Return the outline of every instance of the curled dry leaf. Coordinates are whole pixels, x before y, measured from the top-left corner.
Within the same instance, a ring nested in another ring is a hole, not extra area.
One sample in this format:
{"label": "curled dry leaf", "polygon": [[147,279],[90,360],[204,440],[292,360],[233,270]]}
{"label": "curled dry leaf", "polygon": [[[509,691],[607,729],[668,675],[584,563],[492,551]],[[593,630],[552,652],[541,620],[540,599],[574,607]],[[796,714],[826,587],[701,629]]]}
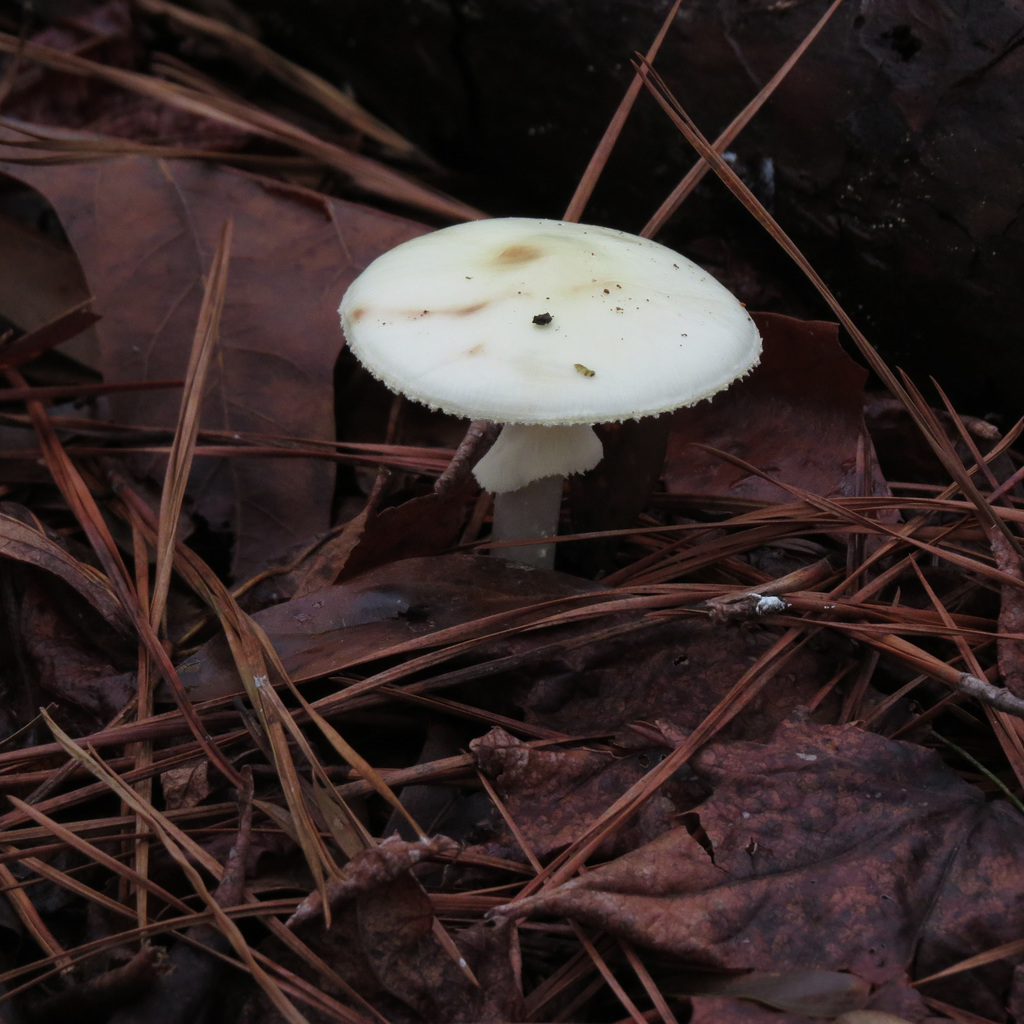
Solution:
{"label": "curled dry leaf", "polygon": [[[407,842],[396,837],[389,837],[377,846],[356,854],[343,870],[341,879],[329,883],[326,890],[332,910],[383,883],[392,881],[416,865],[426,860],[454,853],[457,848],[452,841],[443,837],[436,837],[432,840]],[[322,901],[318,892],[312,892],[288,919],[288,927],[295,929],[314,919],[323,917]]]}
{"label": "curled dry leaf", "polygon": [[79,561],[57,543],[43,533],[26,509],[4,502],[0,507],[0,556],[33,565],[58,577],[75,589],[104,620],[120,632],[129,635],[132,626],[130,617],[118,600],[109,582],[93,567]]}
{"label": "curled dry leaf", "polygon": [[204,760],[170,769],[160,774],[160,779],[167,810],[187,809],[197,806],[209,796],[211,789],[208,778],[208,762]]}

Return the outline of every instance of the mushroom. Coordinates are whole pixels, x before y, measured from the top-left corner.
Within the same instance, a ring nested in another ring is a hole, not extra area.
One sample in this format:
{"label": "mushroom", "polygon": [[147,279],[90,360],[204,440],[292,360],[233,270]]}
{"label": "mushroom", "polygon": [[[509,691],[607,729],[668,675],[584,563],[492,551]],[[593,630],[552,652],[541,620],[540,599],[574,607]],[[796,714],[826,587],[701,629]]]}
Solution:
{"label": "mushroom", "polygon": [[[496,443],[473,470],[480,485],[496,495],[492,540],[500,542],[555,536],[564,477],[596,467],[604,451],[591,425],[660,414],[710,397],[756,366],[761,350],[759,333],[741,304],[703,269],[659,243],[613,229],[551,220],[504,218],[463,223],[409,240],[379,257],[352,282],[338,310],[348,344],[359,361],[390,389],[443,412],[504,425]],[[514,548],[510,556],[544,568],[553,565],[553,543]]]}

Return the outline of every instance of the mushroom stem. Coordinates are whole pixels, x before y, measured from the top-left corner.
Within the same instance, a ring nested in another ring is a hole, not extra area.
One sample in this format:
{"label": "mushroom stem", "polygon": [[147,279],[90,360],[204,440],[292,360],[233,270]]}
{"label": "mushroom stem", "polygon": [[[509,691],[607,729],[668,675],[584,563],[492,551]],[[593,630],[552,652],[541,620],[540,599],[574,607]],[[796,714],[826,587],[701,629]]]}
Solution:
{"label": "mushroom stem", "polygon": [[[562,476],[547,476],[534,481],[516,490],[495,494],[492,539],[496,542],[506,542],[538,537],[552,537],[557,534],[564,479]],[[552,543],[507,548],[506,552],[494,551],[511,559],[537,568],[548,569],[553,567],[556,544]]]}

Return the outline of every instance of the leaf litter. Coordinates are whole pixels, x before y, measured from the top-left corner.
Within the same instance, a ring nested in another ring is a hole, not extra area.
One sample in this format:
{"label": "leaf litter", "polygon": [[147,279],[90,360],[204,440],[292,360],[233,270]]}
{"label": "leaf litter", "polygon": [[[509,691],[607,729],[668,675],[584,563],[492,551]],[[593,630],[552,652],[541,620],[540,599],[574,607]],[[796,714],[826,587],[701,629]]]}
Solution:
{"label": "leaf litter", "polygon": [[[864,397],[865,372],[840,350],[833,325],[759,314],[766,345],[763,369],[713,402],[610,437],[608,464],[574,490],[560,572],[537,572],[485,554],[487,509],[461,456],[435,489],[464,425],[401,408],[345,364],[333,309],[347,282],[375,255],[427,226],[326,193],[324,172],[348,174],[350,186],[429,217],[477,215],[379,159],[436,167],[337,91],[235,28],[154,0],[138,7],[294,88],[321,108],[323,139],[170,58],[148,57],[120,3],[29,42],[6,36],[5,116],[2,134],[4,223],[27,253],[39,226],[24,211],[53,211],[44,261],[13,264],[51,324],[13,299],[0,354],[7,375],[0,525],[0,614],[7,639],[0,785],[10,802],[0,821],[3,927],[19,940],[0,962],[5,997],[39,1021],[83,1010],[99,1020],[379,1020],[1004,1021],[1019,1008],[1022,745],[1019,460],[1007,435],[927,401],[885,365],[822,284],[824,298],[892,398]],[[704,159],[654,217],[663,219],[710,166],[799,263],[800,256],[718,155],[772,89],[763,92],[720,140],[708,144],[645,63],[569,213],[578,216],[635,96],[651,88]],[[86,417],[46,407],[56,396],[88,404]],[[205,550],[239,586],[233,594],[199,554]]]}

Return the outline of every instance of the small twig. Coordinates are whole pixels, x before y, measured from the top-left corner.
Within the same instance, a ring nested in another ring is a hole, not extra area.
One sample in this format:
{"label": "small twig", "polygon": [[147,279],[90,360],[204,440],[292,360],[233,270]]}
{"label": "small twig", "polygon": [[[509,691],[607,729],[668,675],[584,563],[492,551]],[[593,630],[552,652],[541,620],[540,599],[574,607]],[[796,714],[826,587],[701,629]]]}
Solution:
{"label": "small twig", "polygon": [[499,425],[487,420],[474,420],[469,426],[448,466],[435,483],[433,491],[441,496],[455,490],[468,476],[473,467],[491,447],[496,439],[500,429]]}
{"label": "small twig", "polygon": [[1011,693],[1024,698],[1024,660],[1022,656],[1020,641],[1011,638],[1012,633],[1019,635],[1024,618],[1024,595],[1021,562],[1002,534],[991,530],[989,536],[990,546],[998,567],[1008,578],[1002,585],[998,628],[999,636],[997,640],[997,662],[1004,684]]}
{"label": "small twig", "polygon": [[1014,695],[1008,690],[994,685],[969,673],[964,672],[958,674],[952,686],[957,691],[973,697],[997,710],[1007,713],[1016,717],[1024,719],[1024,700]]}
{"label": "small twig", "polygon": [[777,579],[767,581],[755,588],[721,595],[707,600],[705,604],[713,621],[722,622],[780,613],[789,607],[788,603],[779,599],[779,595],[812,589],[834,574],[827,559],[820,559],[814,563]]}
{"label": "small twig", "polygon": [[241,772],[242,781],[238,791],[237,799],[239,815],[238,833],[234,844],[229,852],[222,877],[213,895],[221,907],[228,907],[240,904],[244,901],[246,872],[251,844],[253,819],[253,797],[254,787],[251,769],[247,766]]}
{"label": "small twig", "polygon": [[157,947],[146,945],[125,964],[104,972],[68,989],[44,998],[30,1006],[29,1017],[37,1021],[69,1019],[96,1016],[107,1016],[111,1008],[130,1003],[154,984],[164,953]]}

